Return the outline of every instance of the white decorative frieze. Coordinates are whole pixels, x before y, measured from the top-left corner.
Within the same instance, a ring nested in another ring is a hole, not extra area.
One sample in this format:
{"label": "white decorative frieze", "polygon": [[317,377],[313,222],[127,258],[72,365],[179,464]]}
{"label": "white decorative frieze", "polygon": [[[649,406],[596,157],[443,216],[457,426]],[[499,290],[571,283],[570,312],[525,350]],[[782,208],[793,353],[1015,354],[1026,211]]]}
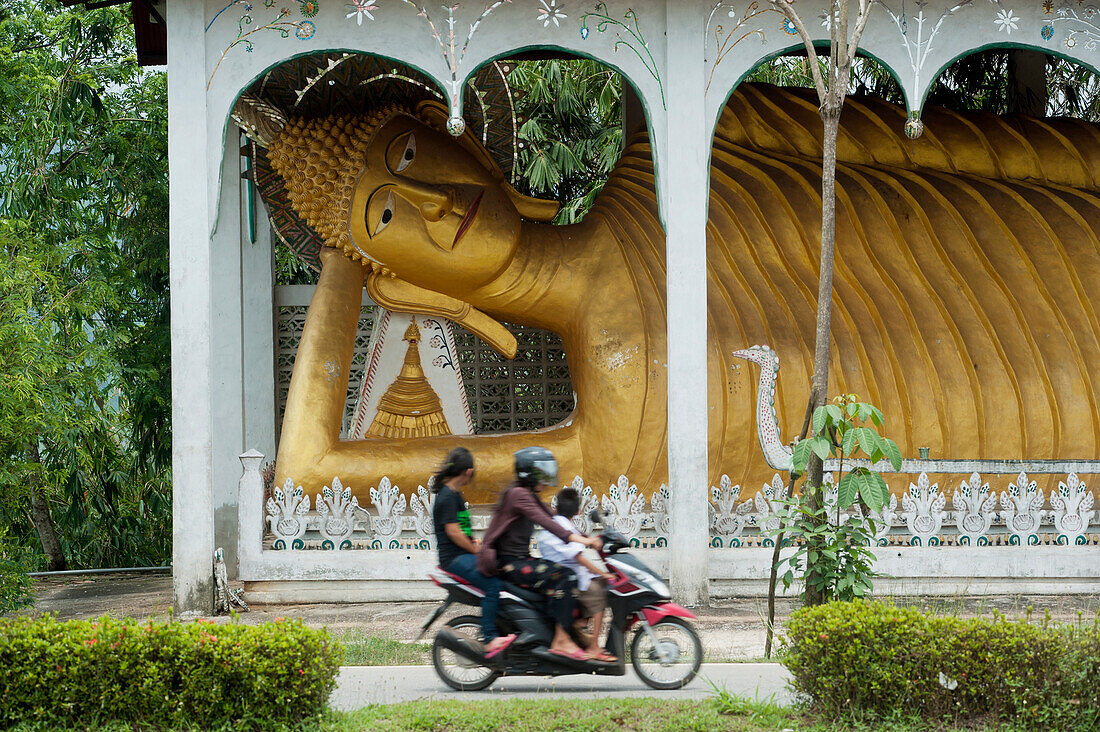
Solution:
{"label": "white decorative frieze", "polygon": [[[998,498],[979,474],[973,474],[953,491],[951,511],[946,510],[946,495],[923,473],[900,498],[894,494],[879,512],[865,512],[878,546],[927,546],[948,545],[987,546],[1057,544],[1079,545],[1100,543],[1100,529],[1091,526],[1098,518],[1091,490],[1072,472],[1051,491],[1049,511],[1042,490],[1022,472]],[[370,490],[370,506],[364,509],[336,476],[316,497],[316,511],[310,511],[310,497],[289,478],[265,503],[264,521],[274,549],[408,549],[431,550],[435,548],[432,512],[435,497],[429,487],[420,486],[406,495],[386,477]],[[574,523],[581,532],[591,534],[600,530],[589,522],[592,509],[602,508],[606,525],[616,528],[635,547],[665,547],[670,536],[674,497],[668,485],[662,485],[648,500],[624,474],[598,494],[578,476],[570,483],[582,499]],[[741,487],[724,474],[710,491],[711,548],[774,546],[774,535],[787,516],[787,485],[779,473],[751,499],[741,500]],[[837,495],[832,480],[825,479],[825,501],[831,524],[837,521]],[[484,531],[490,518],[484,508],[475,508],[472,524],[475,532]],[[839,521],[864,515],[858,506],[840,510]]]}
{"label": "white decorative frieze", "polygon": [[662,484],[657,492],[651,496],[651,520],[650,525],[656,534],[658,547],[666,545],[671,531],[671,491],[668,485]]}
{"label": "white decorative frieze", "polygon": [[275,537],[275,548],[301,548],[301,539],[307,528],[306,515],[310,506],[309,497],[305,495],[302,487],[294,485],[292,479],[287,478],[283,487],[273,486],[273,496],[267,500],[267,523]]}
{"label": "white decorative frieze", "polygon": [[377,488],[373,487],[370,490],[371,502],[378,512],[378,516],[371,516],[371,523],[375,538],[371,548],[397,548],[400,544],[398,538],[402,531],[402,516],[406,510],[407,500],[396,485],[392,485],[388,477],[383,477]]}
{"label": "white decorative frieze", "polygon": [[1045,512],[1042,508],[1045,502],[1043,491],[1038,489],[1035,481],[1029,481],[1027,475],[1021,472],[1014,483],[1010,485],[1007,491],[1002,491],[1000,498],[1002,508],[1004,512],[1006,528],[1012,536],[1009,543],[1026,545],[1038,543],[1038,535]]}
{"label": "white decorative frieze", "polygon": [[988,483],[983,483],[980,476],[974,472],[968,480],[962,481],[959,488],[954,492],[952,500],[955,521],[959,534],[959,543],[974,546],[989,544],[987,536],[994,518],[997,500],[996,494],[990,490]]}
{"label": "white decorative frieze", "polygon": [[741,536],[749,521],[749,517],[754,505],[751,498],[738,504],[740,496],[740,485],[733,485],[728,475],[723,474],[717,487],[711,486],[712,510],[712,532],[716,535],[712,541],[712,546],[735,546],[741,546]]}
{"label": "white decorative frieze", "polygon": [[[772,481],[757,492],[754,498],[756,513],[752,515],[751,519],[762,533],[769,534],[778,530],[781,524],[782,518],[786,513],[786,508],[783,503],[787,497],[787,485],[778,473],[773,476]],[[767,543],[771,543],[770,539]]]}
{"label": "white decorative frieze", "polygon": [[938,537],[945,515],[946,496],[939,491],[938,483],[929,485],[929,479],[927,473],[921,473],[916,484],[910,484],[909,491],[902,497],[902,505],[907,527],[912,535],[912,544],[929,546],[941,543]]}
{"label": "white decorative frieze", "polygon": [[[433,513],[435,495],[430,488],[418,485],[417,492],[409,498],[410,507],[416,517],[415,530],[422,543],[426,542],[422,548],[435,549],[435,539]],[[432,481],[428,481],[430,486]]]}
{"label": "white decorative frieze", "polygon": [[338,477],[334,477],[331,488],[325,485],[321,494],[317,496],[317,505],[320,516],[319,529],[324,539],[321,547],[344,549],[350,548],[355,519],[360,509],[357,498],[353,498],[349,487],[344,487]]}
{"label": "white decorative frieze", "polygon": [[607,494],[602,497],[602,506],[606,524],[613,527],[627,539],[632,540],[636,538],[641,530],[645,519],[645,497],[638,492],[637,486],[631,483],[625,475],[620,475],[616,484],[610,486]]}
{"label": "white decorative frieze", "polygon": [[1060,482],[1057,491],[1052,491],[1050,501],[1053,509],[1051,513],[1054,526],[1059,535],[1058,543],[1077,544],[1084,543],[1084,535],[1094,514],[1092,507],[1094,498],[1075,473],[1071,473],[1065,482]]}

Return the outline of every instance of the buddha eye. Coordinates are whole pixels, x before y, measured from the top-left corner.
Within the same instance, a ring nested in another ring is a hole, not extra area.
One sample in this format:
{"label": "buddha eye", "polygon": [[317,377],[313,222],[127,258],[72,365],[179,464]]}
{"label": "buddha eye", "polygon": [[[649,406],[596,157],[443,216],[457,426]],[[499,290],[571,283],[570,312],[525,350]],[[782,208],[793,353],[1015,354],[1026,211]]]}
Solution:
{"label": "buddha eye", "polygon": [[400,173],[410,165],[415,157],[416,149],[415,136],[413,133],[409,133],[405,148],[397,164],[395,172]]}
{"label": "buddha eye", "polygon": [[384,205],[379,217],[377,225],[371,235],[376,236],[384,230],[392,220],[395,210],[395,197],[392,188],[387,194]]}

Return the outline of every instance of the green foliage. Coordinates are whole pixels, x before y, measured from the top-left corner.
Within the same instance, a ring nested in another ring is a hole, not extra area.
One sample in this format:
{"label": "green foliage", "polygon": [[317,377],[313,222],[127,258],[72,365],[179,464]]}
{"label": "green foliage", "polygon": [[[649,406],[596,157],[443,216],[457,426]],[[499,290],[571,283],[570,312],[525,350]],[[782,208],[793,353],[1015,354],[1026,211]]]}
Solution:
{"label": "green foliage", "polygon": [[338,638],[344,649],[342,664],[349,665],[381,666],[392,665],[412,665],[428,663],[430,647],[428,643],[412,643],[400,641],[389,636],[365,635],[358,631],[348,630]]}
{"label": "green foliage", "polygon": [[163,727],[209,728],[233,722],[234,729],[267,729],[273,724],[291,724],[322,711],[334,686],[342,649],[325,631],[308,628],[296,620],[258,625],[161,622],[138,623],[132,619],[58,622],[50,618],[18,618],[0,623],[0,702],[0,727],[26,722],[60,726],[86,726],[112,721],[132,722]]}
{"label": "green foliage", "polygon": [[818,595],[832,600],[849,601],[870,596],[873,590],[873,579],[880,575],[872,568],[876,557],[870,547],[873,543],[874,532],[869,521],[846,515],[837,523],[830,522],[827,505],[811,506],[804,495],[786,502],[784,521],[786,537],[795,545],[794,552],[781,559],[777,571],[785,590],[800,576],[808,589],[815,591]]}
{"label": "green foliage", "polygon": [[789,619],[784,661],[791,673],[795,690],[806,695],[814,709],[834,719],[863,715],[890,717],[901,711],[931,720],[967,720],[995,716],[1031,729],[1096,729],[1100,722],[1100,688],[1094,682],[1100,667],[1100,624],[1060,625],[983,619],[929,616],[915,610],[874,601],[829,604],[797,610]]}
{"label": "green foliage", "polygon": [[[924,107],[941,106],[956,111],[984,111],[1003,115],[1015,112],[1023,101],[1016,96],[1009,49],[991,49],[969,55],[957,60],[946,69],[930,88]],[[1087,68],[1071,61],[1047,55],[1046,78],[1046,116],[1069,116],[1100,123],[1100,77]],[[902,106],[907,105],[901,87],[886,68],[871,58],[856,58],[847,92],[853,95],[872,95]],[[778,56],[758,66],[745,80],[785,86],[813,88],[813,81],[805,56]]]}
{"label": "green foliage", "polygon": [[21,562],[13,558],[11,551],[7,544],[4,530],[0,526],[0,616],[27,606],[33,603],[32,582]]}
{"label": "green foliage", "polygon": [[165,564],[168,556],[170,426],[166,76],[139,68],[134,57],[133,32],[127,10],[64,8],[55,1],[0,0],[0,145],[6,153],[0,171],[0,279],[0,465],[0,516],[24,554],[36,553],[37,537],[25,517],[31,490],[44,499],[71,565]]}
{"label": "green foliage", "polygon": [[[867,465],[853,464],[853,460],[863,457],[873,465],[885,460],[891,464],[895,471],[900,469],[902,460],[899,448],[893,440],[882,436],[875,430],[884,428],[884,419],[880,410],[869,403],[860,402],[856,395],[848,394],[835,397],[832,403],[819,407],[813,412],[810,436],[794,445],[793,468],[796,473],[805,473],[812,453],[822,460],[832,457],[840,461],[837,510],[846,509],[858,500],[874,511],[879,511],[889,498],[888,488],[880,474]],[[844,472],[845,461],[849,467],[848,473]]]}
{"label": "green foliage", "polygon": [[[787,500],[779,533],[796,545],[794,552],[778,561],[777,575],[787,590],[801,575],[807,595],[845,601],[870,596],[877,573],[872,569],[875,557],[870,547],[874,542],[875,527],[870,519],[864,518],[869,510],[878,512],[889,498],[888,486],[873,466],[885,459],[897,470],[903,461],[895,441],[878,434],[885,424],[880,409],[849,394],[836,397],[833,402],[814,409],[809,437],[798,442],[793,450],[793,470],[797,475],[805,472],[812,456],[822,459],[834,458],[839,461],[836,504],[830,507],[825,504],[822,486],[803,485],[801,495]],[[842,513],[857,502],[862,512]],[[862,456],[864,464],[854,463]]]}
{"label": "green foliage", "polygon": [[521,144],[518,167],[523,177],[516,188],[527,194],[553,198],[563,204],[555,223],[573,223],[581,219],[593,203],[620,155],[622,147],[621,104],[622,83],[618,74],[598,62],[587,60],[518,61],[507,78],[516,95],[517,114],[521,122],[519,133]]}
{"label": "green foliage", "polygon": [[512,699],[474,701],[429,699],[394,705],[377,705],[348,714],[343,724],[334,724],[333,728],[347,731],[370,730],[374,732],[405,730],[452,732],[601,732],[607,730],[629,730],[633,732],[753,732],[795,727],[801,730],[807,729],[797,714],[789,710],[768,711],[763,718],[750,720],[752,712],[765,709],[767,705],[761,704],[746,708],[746,712],[727,712],[713,700],[696,700],[640,698]]}

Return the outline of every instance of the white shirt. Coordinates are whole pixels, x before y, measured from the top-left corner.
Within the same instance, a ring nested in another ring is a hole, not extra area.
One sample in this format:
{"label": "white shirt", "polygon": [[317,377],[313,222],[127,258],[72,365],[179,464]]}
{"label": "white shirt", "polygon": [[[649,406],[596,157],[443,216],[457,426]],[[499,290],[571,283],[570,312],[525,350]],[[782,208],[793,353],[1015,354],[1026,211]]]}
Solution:
{"label": "white shirt", "polygon": [[[546,559],[571,569],[577,576],[578,590],[586,591],[595,575],[578,561],[577,557],[584,550],[584,545],[576,542],[565,542],[545,529],[540,529],[536,536],[537,547],[541,556]],[[555,515],[554,520],[572,533],[579,534],[577,530],[569,518],[561,515]]]}

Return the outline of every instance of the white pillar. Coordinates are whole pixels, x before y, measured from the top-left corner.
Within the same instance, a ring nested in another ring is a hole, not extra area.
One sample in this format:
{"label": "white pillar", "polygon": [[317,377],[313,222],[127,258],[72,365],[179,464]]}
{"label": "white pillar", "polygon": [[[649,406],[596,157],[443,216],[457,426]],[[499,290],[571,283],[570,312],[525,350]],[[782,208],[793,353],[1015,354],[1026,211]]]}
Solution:
{"label": "white pillar", "polygon": [[209,140],[222,154],[217,228],[211,235],[212,270],[211,283],[212,323],[211,335],[212,351],[212,433],[213,437],[212,464],[214,544],[224,549],[226,566],[235,574],[238,523],[237,510],[237,483],[240,477],[239,455],[246,450],[244,429],[243,277],[243,255],[245,244],[243,213],[240,144],[236,127],[231,123],[224,140]]}
{"label": "white pillar", "polygon": [[253,214],[256,224],[256,240],[254,244],[244,238],[242,246],[243,349],[245,447],[257,450],[267,456],[275,456],[276,401],[275,325],[274,297],[275,267],[273,240],[270,221],[257,191],[253,204]]}
{"label": "white pillar", "polygon": [[667,264],[668,456],[671,492],[670,573],[672,595],[686,605],[701,605],[709,601],[707,556],[709,543],[708,484],[708,428],[706,226],[709,189],[709,152],[711,144],[705,109],[704,16],[670,2],[666,5],[667,33],[667,119],[664,164],[657,169],[664,189]]}
{"label": "white pillar", "polygon": [[205,57],[203,4],[197,0],[180,0],[168,4],[169,118],[171,343],[172,367],[173,501],[173,561],[174,609],[179,614],[213,612],[213,525],[211,455],[211,257],[207,157],[205,71],[201,59]]}

